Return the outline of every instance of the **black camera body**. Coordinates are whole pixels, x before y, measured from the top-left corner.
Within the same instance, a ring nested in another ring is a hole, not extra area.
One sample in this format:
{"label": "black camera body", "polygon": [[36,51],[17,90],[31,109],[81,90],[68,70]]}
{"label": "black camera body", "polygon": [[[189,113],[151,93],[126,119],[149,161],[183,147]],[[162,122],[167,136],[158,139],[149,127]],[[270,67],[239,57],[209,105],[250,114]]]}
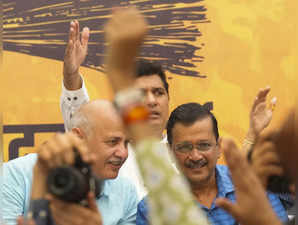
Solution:
{"label": "black camera body", "polygon": [[87,199],[87,195],[90,191],[94,193],[97,198],[99,197],[101,190],[102,182],[97,178],[93,175],[91,167],[88,163],[83,162],[78,152],[74,149],[75,155],[75,162],[73,166],[63,166],[52,169],[49,173],[47,180],[48,191],[53,195],[60,199],[65,201],[74,203],[78,203],[82,205],[87,206],[88,204],[86,200]]}

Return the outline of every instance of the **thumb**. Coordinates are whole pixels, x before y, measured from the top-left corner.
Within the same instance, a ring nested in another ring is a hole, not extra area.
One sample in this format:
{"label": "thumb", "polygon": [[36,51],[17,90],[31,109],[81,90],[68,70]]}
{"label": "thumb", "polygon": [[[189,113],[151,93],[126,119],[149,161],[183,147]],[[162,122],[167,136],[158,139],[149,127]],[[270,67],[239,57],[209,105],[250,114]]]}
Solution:
{"label": "thumb", "polygon": [[98,212],[98,208],[96,202],[95,196],[93,192],[89,192],[88,194],[87,201],[88,199],[88,204],[89,208],[93,211]]}
{"label": "thumb", "polygon": [[273,113],[274,110],[277,102],[277,98],[275,97],[274,96],[270,102],[269,107],[269,108]]}
{"label": "thumb", "polygon": [[225,198],[218,198],[215,203],[216,203],[216,205],[220,207],[226,211],[230,214],[237,220],[239,214],[237,208],[237,206],[229,200]]}

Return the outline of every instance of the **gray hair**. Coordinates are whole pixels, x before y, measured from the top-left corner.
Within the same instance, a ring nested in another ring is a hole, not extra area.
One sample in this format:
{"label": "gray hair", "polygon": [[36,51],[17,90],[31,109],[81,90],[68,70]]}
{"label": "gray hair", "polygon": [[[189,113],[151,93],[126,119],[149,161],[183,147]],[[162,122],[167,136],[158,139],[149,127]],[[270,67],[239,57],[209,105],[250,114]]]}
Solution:
{"label": "gray hair", "polygon": [[88,119],[86,115],[79,109],[73,115],[70,121],[70,130],[74,128],[78,128],[84,131],[87,136],[90,136],[92,133],[92,128],[93,128],[91,124],[90,119]]}

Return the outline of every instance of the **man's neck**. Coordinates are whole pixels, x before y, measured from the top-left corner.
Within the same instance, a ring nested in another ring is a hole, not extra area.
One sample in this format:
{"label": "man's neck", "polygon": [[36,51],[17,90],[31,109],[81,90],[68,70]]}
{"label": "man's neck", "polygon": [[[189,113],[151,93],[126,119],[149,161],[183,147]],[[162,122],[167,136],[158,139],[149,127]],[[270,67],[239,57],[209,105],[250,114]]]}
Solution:
{"label": "man's neck", "polygon": [[191,186],[192,192],[198,202],[204,206],[210,208],[216,196],[218,191],[215,175],[215,173],[214,173],[211,178],[206,181],[206,182],[198,184],[195,184]]}
{"label": "man's neck", "polygon": [[163,138],[163,128],[159,126],[154,126],[152,127],[154,134],[154,136],[159,139],[162,140]]}

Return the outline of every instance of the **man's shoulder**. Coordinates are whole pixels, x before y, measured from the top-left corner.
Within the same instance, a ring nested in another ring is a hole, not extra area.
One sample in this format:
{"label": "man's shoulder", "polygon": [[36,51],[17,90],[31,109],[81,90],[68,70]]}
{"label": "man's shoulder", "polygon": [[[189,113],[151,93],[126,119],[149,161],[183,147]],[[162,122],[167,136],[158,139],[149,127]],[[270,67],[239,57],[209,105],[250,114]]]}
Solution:
{"label": "man's shoulder", "polygon": [[105,194],[110,195],[108,194],[114,193],[112,194],[118,193],[122,193],[126,194],[132,192],[136,194],[136,189],[135,187],[128,178],[120,176],[116,177],[118,178],[113,179],[109,179],[104,181],[104,190]]}
{"label": "man's shoulder", "polygon": [[7,162],[3,164],[3,172],[5,176],[6,172],[11,172],[15,171],[22,174],[27,173],[32,173],[32,170],[36,162],[37,158],[37,154],[33,153],[22,157],[17,158],[13,160]]}
{"label": "man's shoulder", "polygon": [[218,175],[224,179],[231,180],[231,175],[229,169],[226,165],[216,165],[216,171]]}

